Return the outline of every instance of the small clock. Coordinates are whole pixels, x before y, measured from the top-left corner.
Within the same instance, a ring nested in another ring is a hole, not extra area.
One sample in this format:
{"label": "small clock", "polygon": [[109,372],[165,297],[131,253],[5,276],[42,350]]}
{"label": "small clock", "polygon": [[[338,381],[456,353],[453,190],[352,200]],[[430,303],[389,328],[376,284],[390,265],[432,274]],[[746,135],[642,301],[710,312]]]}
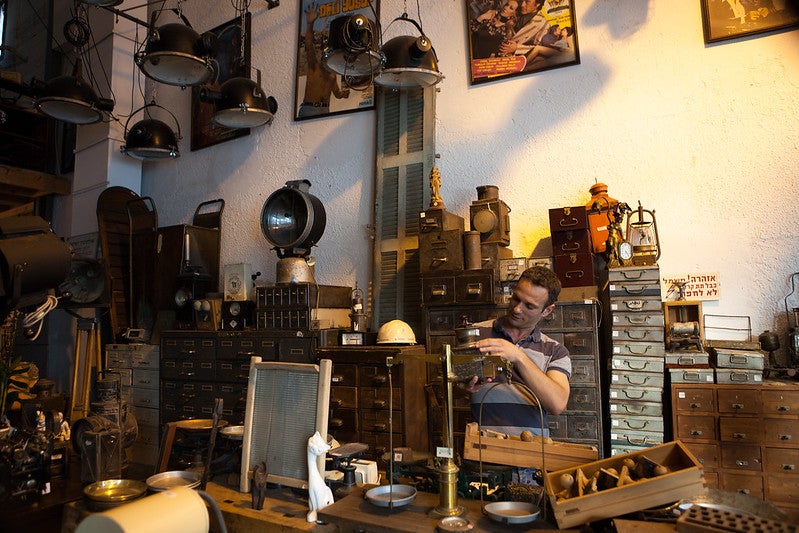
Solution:
{"label": "small clock", "polygon": [[623,264],[628,264],[632,261],[633,253],[632,244],[626,241],[622,241],[619,245],[619,251],[618,249],[619,257]]}

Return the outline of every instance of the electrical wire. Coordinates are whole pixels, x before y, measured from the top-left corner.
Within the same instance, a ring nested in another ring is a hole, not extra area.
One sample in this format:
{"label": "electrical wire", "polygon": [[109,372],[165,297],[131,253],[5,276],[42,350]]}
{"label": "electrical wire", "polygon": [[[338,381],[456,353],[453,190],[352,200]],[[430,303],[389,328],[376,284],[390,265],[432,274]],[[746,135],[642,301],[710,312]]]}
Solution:
{"label": "electrical wire", "polygon": [[26,313],[22,320],[23,328],[27,330],[36,327],[36,331],[34,335],[30,340],[35,340],[41,332],[43,320],[49,312],[56,308],[58,304],[58,298],[52,295],[47,295],[45,302],[38,307],[34,312]]}

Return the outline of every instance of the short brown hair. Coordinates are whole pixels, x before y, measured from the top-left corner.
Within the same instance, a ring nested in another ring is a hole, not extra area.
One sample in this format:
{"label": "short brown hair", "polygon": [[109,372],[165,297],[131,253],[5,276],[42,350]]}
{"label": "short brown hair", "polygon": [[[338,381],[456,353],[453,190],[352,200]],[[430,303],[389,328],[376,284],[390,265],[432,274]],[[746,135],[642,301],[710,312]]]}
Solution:
{"label": "short brown hair", "polygon": [[554,272],[548,268],[541,266],[534,266],[523,271],[519,278],[519,282],[525,280],[535,285],[545,288],[548,292],[548,297],[547,306],[554,304],[557,300],[562,288],[559,280]]}

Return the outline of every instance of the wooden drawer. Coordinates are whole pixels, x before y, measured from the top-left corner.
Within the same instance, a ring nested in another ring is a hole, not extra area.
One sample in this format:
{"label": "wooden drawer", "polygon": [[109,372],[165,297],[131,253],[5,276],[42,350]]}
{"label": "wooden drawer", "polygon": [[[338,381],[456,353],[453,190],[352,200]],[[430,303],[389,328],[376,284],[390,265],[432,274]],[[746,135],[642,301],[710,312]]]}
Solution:
{"label": "wooden drawer", "polygon": [[720,487],[719,475],[718,472],[711,472],[705,471],[704,474],[705,486],[710,489],[719,489]]}
{"label": "wooden drawer", "polygon": [[783,419],[773,418],[765,418],[762,422],[762,443],[767,445],[788,446],[799,446],[799,420],[784,418]]}
{"label": "wooden drawer", "polygon": [[330,402],[331,408],[345,408],[358,409],[358,390],[356,387],[346,386],[336,386],[331,388]]}
{"label": "wooden drawer", "polygon": [[597,417],[592,415],[579,415],[571,413],[567,415],[567,438],[574,440],[589,440],[596,441],[599,437]]}
{"label": "wooden drawer", "polygon": [[[329,422],[329,427],[336,437],[336,438],[341,439],[344,433],[345,434],[357,433],[359,428],[358,411],[354,409],[342,408],[337,408],[332,410],[332,413]],[[356,436],[355,441],[358,440]]]}
{"label": "wooden drawer", "polygon": [[[389,410],[360,409],[359,414],[359,427],[361,431],[384,433],[388,434],[390,426],[389,421]],[[403,429],[401,413],[393,412],[393,433],[402,433]]]}
{"label": "wooden drawer", "polygon": [[566,231],[555,231],[551,232],[553,256],[575,253],[591,253],[590,235],[588,230],[568,230]]}
{"label": "wooden drawer", "polygon": [[761,404],[760,391],[755,389],[738,390],[722,389],[717,390],[718,406],[719,413],[730,413],[757,414],[761,412]]}
{"label": "wooden drawer", "polygon": [[674,407],[677,412],[694,412],[711,413],[715,412],[715,392],[713,388],[692,388],[674,387]]}
{"label": "wooden drawer", "polygon": [[[388,368],[384,365],[382,366],[361,366],[358,370],[358,383],[359,387],[388,387]],[[402,385],[401,375],[397,372],[392,372],[392,379],[394,387]]]}
{"label": "wooden drawer", "polygon": [[594,322],[594,315],[593,306],[584,304],[576,305],[569,305],[564,303],[562,306],[556,308],[562,310],[562,324],[564,328],[593,328]]}
{"label": "wooden drawer", "polygon": [[796,490],[799,485],[799,480],[796,475],[786,474],[775,474],[767,476],[765,483],[765,496],[768,501],[775,502],[783,502],[795,505],[799,505],[799,491]]}
{"label": "wooden drawer", "polygon": [[707,470],[716,470],[721,466],[720,449],[719,445],[712,443],[700,443],[688,441],[683,441],[683,443],[694,455],[701,464],[705,470],[705,475],[707,476]]}
{"label": "wooden drawer", "polygon": [[789,391],[767,390],[763,390],[761,398],[762,404],[762,412],[766,415],[780,414],[779,415],[799,416],[799,390]]}
{"label": "wooden drawer", "polygon": [[356,364],[340,363],[334,362],[334,365],[331,380],[333,388],[340,386],[353,387],[357,387],[358,383],[358,368]]}
{"label": "wooden drawer", "polygon": [[764,492],[762,478],[759,474],[755,473],[750,474],[739,472],[732,472],[720,471],[720,481],[721,489],[728,491],[744,494],[759,499],[763,499]]}
{"label": "wooden drawer", "polygon": [[675,429],[675,438],[683,440],[712,440],[714,441],[718,439],[716,417],[713,415],[691,415],[677,414],[677,426]]}
{"label": "wooden drawer", "polygon": [[743,444],[760,444],[763,427],[762,421],[754,418],[736,418],[728,416],[719,416],[719,439],[722,441]]}
{"label": "wooden drawer", "polygon": [[389,387],[379,388],[373,388],[363,387],[358,390],[359,402],[359,407],[363,409],[389,409],[389,403],[395,413],[402,408],[402,388],[393,387],[393,396]]}
{"label": "wooden drawer", "polygon": [[599,404],[600,400],[597,396],[597,389],[593,387],[572,387],[567,406],[567,410],[572,411],[587,411],[591,412],[596,410],[596,406]]}
{"label": "wooden drawer", "polygon": [[787,448],[765,447],[763,450],[763,470],[768,473],[782,474],[794,476],[794,483],[799,484],[799,448]]}
{"label": "wooden drawer", "polygon": [[762,471],[762,460],[759,446],[738,445],[724,444],[721,447],[721,468],[731,470]]}

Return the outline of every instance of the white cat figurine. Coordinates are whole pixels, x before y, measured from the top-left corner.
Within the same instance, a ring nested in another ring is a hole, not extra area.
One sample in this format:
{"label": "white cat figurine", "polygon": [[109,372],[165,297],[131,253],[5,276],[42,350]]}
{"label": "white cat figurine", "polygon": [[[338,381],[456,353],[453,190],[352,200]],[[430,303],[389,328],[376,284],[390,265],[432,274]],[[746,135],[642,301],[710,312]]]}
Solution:
{"label": "white cat figurine", "polygon": [[306,518],[308,522],[315,522],[317,518],[317,511],[333,503],[334,499],[331,489],[325,483],[317,462],[317,457],[325,454],[330,448],[317,430],[313,436],[308,439],[307,454],[309,503],[309,511]]}

